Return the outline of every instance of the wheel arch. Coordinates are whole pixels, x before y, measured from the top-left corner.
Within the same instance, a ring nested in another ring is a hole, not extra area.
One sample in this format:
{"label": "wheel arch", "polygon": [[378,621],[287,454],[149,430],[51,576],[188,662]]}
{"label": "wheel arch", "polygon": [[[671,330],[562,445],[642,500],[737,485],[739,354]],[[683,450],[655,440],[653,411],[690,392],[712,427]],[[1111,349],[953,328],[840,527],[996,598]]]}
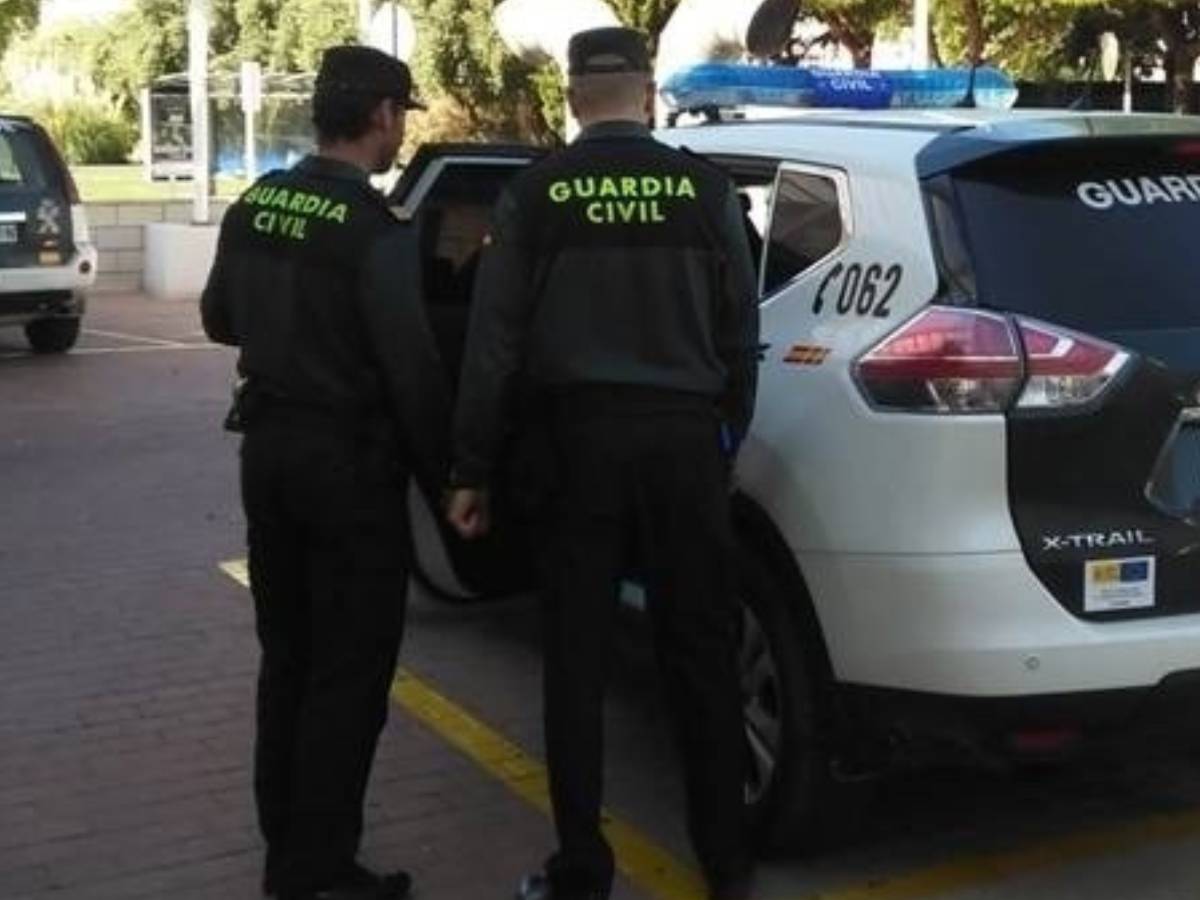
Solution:
{"label": "wheel arch", "polygon": [[737,492],[732,496],[731,513],[735,537],[748,540],[746,546],[781,579],[781,585],[792,600],[790,607],[811,677],[828,691],[832,686],[834,677],[831,659],[810,590],[790,548],[770,516],[753,498],[742,492]]}

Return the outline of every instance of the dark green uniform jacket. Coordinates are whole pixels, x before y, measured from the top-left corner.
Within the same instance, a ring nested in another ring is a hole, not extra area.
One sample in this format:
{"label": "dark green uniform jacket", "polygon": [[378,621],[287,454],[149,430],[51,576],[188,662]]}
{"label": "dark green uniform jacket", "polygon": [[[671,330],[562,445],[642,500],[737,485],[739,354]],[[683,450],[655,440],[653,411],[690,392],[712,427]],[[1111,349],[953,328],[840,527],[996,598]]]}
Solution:
{"label": "dark green uniform jacket", "polygon": [[759,336],[756,281],[735,186],[718,168],[655,141],[647,128],[632,122],[611,122],[587,128],[574,145],[525,171],[502,195],[479,270],[455,426],[457,484],[488,484],[501,442],[514,378],[519,372],[532,385],[553,390],[596,385],[641,387],[708,396],[738,435],[747,430],[754,405]]}
{"label": "dark green uniform jacket", "polygon": [[248,190],[228,212],[222,228],[217,258],[201,303],[204,328],[212,340],[240,347],[239,370],[264,397],[329,413],[335,418],[392,417],[416,472],[433,487],[441,485],[448,460],[449,401],[447,380],[429,329],[421,299],[418,250],[414,228],[396,220],[361,170],[340,162],[310,156],[288,172],[269,174]]}

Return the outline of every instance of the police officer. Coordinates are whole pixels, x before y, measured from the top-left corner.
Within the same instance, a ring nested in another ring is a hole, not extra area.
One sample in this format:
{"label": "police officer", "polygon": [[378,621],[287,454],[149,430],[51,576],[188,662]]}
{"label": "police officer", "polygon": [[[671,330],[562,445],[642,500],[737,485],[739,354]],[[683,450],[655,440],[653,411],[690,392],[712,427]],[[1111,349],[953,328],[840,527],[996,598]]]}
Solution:
{"label": "police officer", "polygon": [[242,431],[242,492],[248,524],[249,566],[262,654],[258,691],[255,789],[261,828],[268,846],[263,889],[285,900],[395,898],[409,894],[408,874],[375,875],[357,864],[366,784],[386,712],[402,631],[410,566],[406,496],[410,473],[440,489],[449,455],[449,398],[445,378],[420,301],[415,234],[395,219],[367,177],[391,168],[403,139],[406,111],[416,106],[406,65],[373,49],[340,46],[324,54],[312,106],[319,150],[288,171],[269,174],[248,190],[227,214],[201,309],[209,337],[240,348],[238,370],[245,382],[231,418]]}
{"label": "police officer", "polygon": [[[475,537],[489,528],[489,488],[498,486],[502,442],[511,427],[544,432],[543,466],[557,466],[556,484],[541,513],[546,589],[544,700],[546,749],[559,848],[541,873],[524,881],[519,898],[607,898],[615,872],[612,851],[600,833],[603,698],[613,642],[618,583],[632,538],[649,591],[649,612],[687,779],[690,834],[715,899],[748,897],[751,867],[743,830],[744,739],[735,653],[736,617],[729,571],[728,459],[721,453],[748,428],[753,406],[758,334],[755,279],[735,186],[718,169],[654,141],[645,123],[652,117],[654,91],[646,42],[636,30],[608,28],[579,33],[570,44],[569,101],[584,128],[577,142],[518,177],[500,199],[481,265],[455,423],[456,454],[448,516],[462,535]],[[532,392],[545,423],[513,422],[514,398]]]}

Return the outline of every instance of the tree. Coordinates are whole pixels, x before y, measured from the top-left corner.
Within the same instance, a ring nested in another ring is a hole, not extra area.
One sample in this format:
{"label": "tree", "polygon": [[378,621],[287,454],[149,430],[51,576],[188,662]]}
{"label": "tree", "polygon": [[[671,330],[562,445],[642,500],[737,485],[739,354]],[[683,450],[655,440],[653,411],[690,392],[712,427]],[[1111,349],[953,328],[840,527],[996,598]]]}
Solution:
{"label": "tree", "polygon": [[911,7],[910,0],[802,0],[799,17],[816,19],[829,30],[814,43],[835,43],[841,45],[850,53],[856,67],[865,69],[871,65],[873,49],[876,37],[881,29],[898,26]]}
{"label": "tree", "polygon": [[264,63],[272,58],[275,46],[275,34],[284,4],[283,0],[236,0],[235,9],[235,19],[238,32],[237,51],[240,60],[254,61]]}
{"label": "tree", "polygon": [[279,4],[270,63],[275,70],[292,72],[313,71],[319,66],[322,53],[328,47],[356,41],[358,35],[357,4],[354,0],[285,0]]}
{"label": "tree", "polygon": [[428,118],[443,117],[447,126],[443,129],[426,123],[427,136],[552,141],[558,132],[562,114],[554,107],[557,76],[548,69],[540,72],[517,59],[504,46],[492,24],[493,0],[411,0],[409,8],[416,20],[420,38],[413,63],[417,82],[439,105]]}
{"label": "tree", "polygon": [[39,9],[39,0],[0,0],[0,54],[2,54],[13,37],[22,30],[36,23]]}
{"label": "tree", "polygon": [[679,5],[680,0],[608,0],[621,22],[630,27],[638,28],[649,36],[652,46],[656,44],[659,35]]}
{"label": "tree", "polygon": [[934,29],[939,60],[945,65],[971,65],[985,62],[999,66],[1017,77],[1033,79],[1053,78],[1070,72],[1078,62],[1067,50],[1069,36],[1078,15],[1097,4],[1098,0],[943,0],[935,5]]}
{"label": "tree", "polygon": [[1160,63],[1165,71],[1171,88],[1172,105],[1175,112],[1193,112],[1193,74],[1200,55],[1200,2],[1176,2],[1171,3],[1125,3],[1130,18],[1127,31],[1131,36],[1147,30],[1156,35],[1162,45]]}

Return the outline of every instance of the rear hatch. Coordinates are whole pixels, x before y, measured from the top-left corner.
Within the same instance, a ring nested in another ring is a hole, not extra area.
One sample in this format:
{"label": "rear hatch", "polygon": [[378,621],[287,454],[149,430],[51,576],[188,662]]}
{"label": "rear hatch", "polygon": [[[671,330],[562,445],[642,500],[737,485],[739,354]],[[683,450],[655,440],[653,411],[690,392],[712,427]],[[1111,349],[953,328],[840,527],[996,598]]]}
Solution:
{"label": "rear hatch", "polygon": [[1076,139],[1025,144],[975,158],[927,182],[948,296],[1008,315],[1022,341],[1027,389],[1008,415],[1009,489],[1013,516],[1028,560],[1039,578],[1068,611],[1087,620],[1119,620],[1200,612],[1200,243],[1200,138],[1155,136]]}
{"label": "rear hatch", "polygon": [[72,229],[71,203],[75,200],[71,195],[69,179],[56,151],[42,130],[26,120],[0,117],[0,269],[64,265],[74,251]]}

